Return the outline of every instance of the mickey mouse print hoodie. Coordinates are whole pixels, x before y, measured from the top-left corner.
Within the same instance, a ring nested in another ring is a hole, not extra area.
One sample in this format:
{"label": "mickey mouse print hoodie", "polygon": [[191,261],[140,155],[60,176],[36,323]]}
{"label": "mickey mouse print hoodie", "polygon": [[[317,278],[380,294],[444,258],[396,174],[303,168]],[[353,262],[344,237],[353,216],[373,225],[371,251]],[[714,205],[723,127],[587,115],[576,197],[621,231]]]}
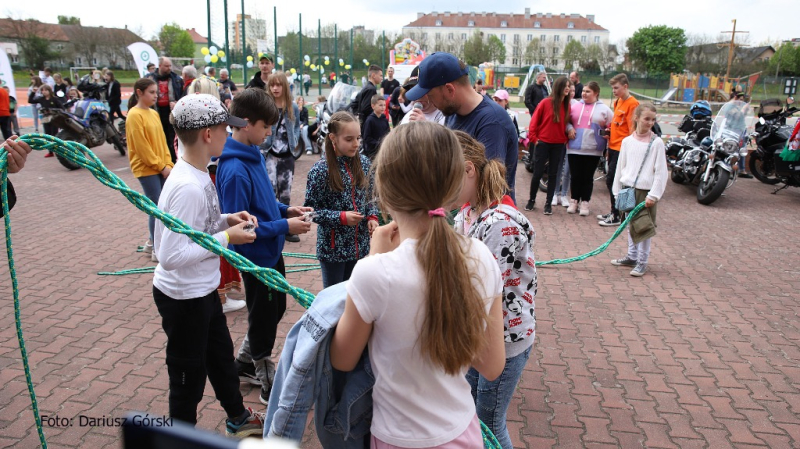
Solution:
{"label": "mickey mouse print hoodie", "polygon": [[535,298],[537,291],[537,274],[533,249],[535,233],[532,225],[524,215],[518,211],[510,197],[505,195],[500,203],[493,204],[478,217],[470,216],[471,208],[467,203],[454,218],[454,225],[457,232],[465,236],[479,239],[490,249],[498,263],[503,281],[503,309],[506,358],[512,358],[522,353],[533,344],[535,336]]}

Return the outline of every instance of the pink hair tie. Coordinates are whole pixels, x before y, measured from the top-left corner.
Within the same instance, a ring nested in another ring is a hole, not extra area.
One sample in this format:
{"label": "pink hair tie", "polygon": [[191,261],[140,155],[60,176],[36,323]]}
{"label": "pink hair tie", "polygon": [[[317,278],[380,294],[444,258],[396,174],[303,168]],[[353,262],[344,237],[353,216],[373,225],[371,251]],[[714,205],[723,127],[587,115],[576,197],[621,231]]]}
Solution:
{"label": "pink hair tie", "polygon": [[443,208],[436,208],[438,209],[429,210],[427,214],[431,217],[439,216],[440,217],[445,217],[445,212]]}

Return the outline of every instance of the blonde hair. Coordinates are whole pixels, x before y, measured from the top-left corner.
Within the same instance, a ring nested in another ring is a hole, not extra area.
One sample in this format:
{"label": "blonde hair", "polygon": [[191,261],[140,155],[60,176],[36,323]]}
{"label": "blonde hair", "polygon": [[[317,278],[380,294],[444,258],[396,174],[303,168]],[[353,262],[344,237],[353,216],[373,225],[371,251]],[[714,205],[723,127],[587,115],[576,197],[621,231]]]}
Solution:
{"label": "blonde hair", "polygon": [[444,217],[430,217],[427,212],[455,202],[459,196],[465,172],[463,152],[454,133],[438,124],[429,122],[412,122],[395,129],[385,137],[375,163],[375,183],[378,199],[383,209],[412,215],[421,221],[429,220],[429,228],[420,238],[416,247],[416,255],[425,277],[424,317],[418,341],[421,353],[450,375],[457,375],[466,366],[471,364],[486,344],[484,330],[487,323],[487,314],[484,301],[472,282],[478,279],[467,254],[469,241],[457,234]]}
{"label": "blonde hair", "polygon": [[463,151],[465,160],[473,164],[478,175],[477,182],[477,203],[470,206],[481,209],[485,209],[495,202],[500,202],[508,190],[508,185],[505,178],[506,172],[505,165],[497,159],[488,159],[485,155],[485,146],[468,134],[462,131],[454,131]]}
{"label": "blonde hair", "polygon": [[193,80],[186,90],[186,95],[193,94],[208,94],[213,96],[218,99],[220,98],[219,89],[216,82],[206,77],[200,77]]}
{"label": "blonde hair", "polygon": [[649,103],[642,103],[636,108],[634,112],[633,129],[634,133],[636,131],[639,118],[640,118],[642,113],[646,110],[652,112],[653,114],[657,114],[657,109],[653,104],[648,102]]}
{"label": "blonde hair", "polygon": [[[290,120],[294,120],[292,101],[292,97],[287,78],[284,72],[280,71],[269,75],[267,82],[267,87],[275,85],[282,85],[282,91],[281,96],[283,99],[283,103],[284,115]],[[268,87],[267,88],[268,95],[273,96]]]}
{"label": "blonde hair", "polygon": [[[353,123],[359,124],[357,119],[351,113],[344,111],[340,111],[333,114],[327,126],[328,132],[325,141],[325,157],[328,168],[328,184],[331,189],[338,192],[342,192],[344,188],[337,157],[333,143],[333,135],[340,133],[346,124]],[[357,153],[352,159],[351,166],[354,187],[361,188],[367,188],[369,184],[368,180],[363,171],[360,158],[360,154]]]}

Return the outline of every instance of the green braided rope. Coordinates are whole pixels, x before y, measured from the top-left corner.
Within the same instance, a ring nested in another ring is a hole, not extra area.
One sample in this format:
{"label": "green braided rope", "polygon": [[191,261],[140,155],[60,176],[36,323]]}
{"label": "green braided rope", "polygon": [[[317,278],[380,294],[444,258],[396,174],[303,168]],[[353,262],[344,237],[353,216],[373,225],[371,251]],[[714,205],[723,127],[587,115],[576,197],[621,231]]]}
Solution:
{"label": "green braided rope", "polygon": [[40,414],[31,376],[26,347],[23,336],[20,309],[19,291],[15,266],[13,258],[9,210],[8,205],[7,172],[7,158],[8,154],[5,149],[0,148],[0,181],[2,184],[0,188],[2,199],[2,206],[5,228],[5,240],[9,267],[12,283],[15,323],[17,336],[21,354],[28,391],[31,399],[33,412],[41,445],[43,449],[47,449],[47,444],[43,430]]}
{"label": "green braided rope", "polygon": [[[156,267],[153,266],[138,268],[121,270],[113,272],[102,271],[97,273],[98,275],[105,276],[118,276],[138,274],[150,274],[154,273]],[[291,270],[287,270],[286,273],[312,271],[320,268],[320,265],[316,264],[287,264],[287,268],[299,267],[303,267],[303,268]]]}
{"label": "green braided rope", "polygon": [[535,262],[535,266],[566,264],[583,260],[601,253],[606,250],[609,246],[623,231],[632,219],[645,207],[645,203],[643,201],[628,213],[625,219],[606,242],[594,250],[584,254],[575,257],[564,259],[556,259],[548,261],[543,261]]}

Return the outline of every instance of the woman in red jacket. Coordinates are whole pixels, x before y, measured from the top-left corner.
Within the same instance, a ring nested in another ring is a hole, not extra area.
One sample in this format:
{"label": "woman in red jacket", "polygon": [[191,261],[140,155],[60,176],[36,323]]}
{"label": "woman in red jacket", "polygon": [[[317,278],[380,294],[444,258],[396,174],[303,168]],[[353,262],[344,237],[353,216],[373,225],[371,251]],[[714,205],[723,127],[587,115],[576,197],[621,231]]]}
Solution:
{"label": "woman in red jacket", "polygon": [[[528,135],[534,156],[534,172],[530,188],[530,197],[525,207],[527,211],[533,210],[540,180],[544,172],[545,164],[549,161],[548,179],[556,181],[560,158],[563,157],[568,139],[566,128],[569,121],[570,105],[570,82],[567,78],[562,76],[555,81],[549,98],[540,102],[535,110],[529,125]],[[551,202],[555,192],[556,182],[549,182],[544,210],[544,215],[552,215],[552,210]]]}

